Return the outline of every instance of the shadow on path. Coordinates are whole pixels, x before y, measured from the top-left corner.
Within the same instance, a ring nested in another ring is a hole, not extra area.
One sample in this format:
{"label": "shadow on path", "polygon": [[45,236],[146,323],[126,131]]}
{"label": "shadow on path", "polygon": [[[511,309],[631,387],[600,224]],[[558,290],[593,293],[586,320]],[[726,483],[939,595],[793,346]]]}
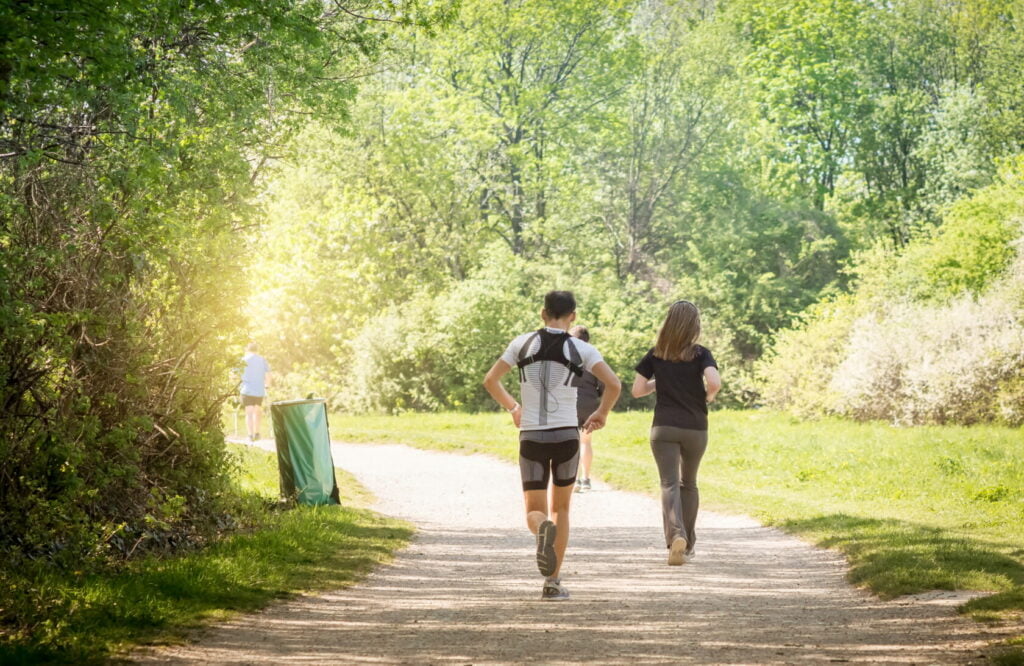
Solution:
{"label": "shadow on path", "polygon": [[[917,591],[922,578],[927,577],[934,589],[955,589],[971,579],[980,580],[1004,579],[1019,589],[970,601],[967,609],[1008,610],[1024,610],[1024,603],[1019,588],[1024,584],[1024,550],[1010,548],[1005,544],[959,539],[953,533],[908,521],[893,519],[872,519],[842,514],[833,514],[810,519],[788,521],[780,525],[788,531],[808,536],[824,547],[848,546],[843,549],[850,553],[850,578],[854,583],[870,579],[875,582],[875,591],[888,599]],[[833,536],[829,530],[835,530],[844,536]]]}
{"label": "shadow on path", "polygon": [[958,616],[950,603],[883,602],[846,584],[842,559],[747,519],[702,513],[697,559],[681,567],[666,566],[657,502],[648,498],[604,489],[574,498],[574,526],[563,577],[573,596],[568,602],[540,602],[541,579],[533,562],[532,539],[523,526],[517,469],[490,458],[443,455],[399,447],[345,447],[336,450],[335,458],[381,498],[380,509],[422,525],[412,544],[396,560],[351,589],[281,603],[258,615],[237,618],[208,632],[196,645],[162,650],[141,657],[142,661],[158,663],[723,663],[819,663],[854,661],[878,663],[968,663],[980,659],[979,648],[997,637],[992,629]]}

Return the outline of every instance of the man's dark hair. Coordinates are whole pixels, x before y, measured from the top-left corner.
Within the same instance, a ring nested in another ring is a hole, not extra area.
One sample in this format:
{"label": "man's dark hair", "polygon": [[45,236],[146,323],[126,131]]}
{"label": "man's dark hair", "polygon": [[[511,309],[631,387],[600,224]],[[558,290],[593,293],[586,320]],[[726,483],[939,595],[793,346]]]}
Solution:
{"label": "man's dark hair", "polygon": [[555,290],[547,293],[544,300],[544,309],[547,315],[551,319],[561,319],[576,310],[576,301],[572,292]]}

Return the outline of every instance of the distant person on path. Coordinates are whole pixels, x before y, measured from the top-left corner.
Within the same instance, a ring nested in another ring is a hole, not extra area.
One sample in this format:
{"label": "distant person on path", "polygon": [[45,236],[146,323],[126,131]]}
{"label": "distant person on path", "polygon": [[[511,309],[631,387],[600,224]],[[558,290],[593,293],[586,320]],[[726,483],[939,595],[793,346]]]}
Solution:
{"label": "distant person on path", "polygon": [[697,343],[701,330],[699,310],[692,302],[681,300],[672,304],[658,334],[655,347],[649,350],[636,366],[636,375],[631,394],[639,398],[656,391],[657,395],[650,437],[652,451],[659,471],[665,540],[669,550],[668,565],[680,565],[693,556],[696,541],[695,524],[699,506],[699,495],[696,481],[698,468],[708,442],[708,405],[721,389],[721,378],[711,351]]}
{"label": "distant person on path", "polygon": [[250,342],[243,357],[244,368],[242,374],[240,391],[242,404],[245,410],[247,434],[251,442],[260,439],[260,430],[262,411],[262,404],[266,395],[266,387],[269,382],[270,367],[266,359],[257,353],[258,347],[255,342]]}
{"label": "distant person on path", "polygon": [[[604,390],[604,384],[589,372],[584,371],[581,377],[573,376],[571,382],[577,389],[577,416],[580,429],[580,466],[575,488],[575,492],[587,492],[591,490],[590,473],[593,459],[592,432],[582,427],[591,414],[599,407]],[[585,326],[577,325],[569,330],[570,335],[585,342],[590,342],[589,330]]]}
{"label": "distant person on path", "polygon": [[[577,390],[568,380],[586,370],[605,383],[606,389],[598,408],[584,421],[583,430],[592,431],[604,427],[609,412],[620,394],[621,384],[597,350],[588,343],[572,338],[567,331],[575,319],[576,302],[572,292],[551,290],[545,297],[541,317],[545,326],[539,330],[521,334],[513,340],[485,376],[484,385],[491,396],[511,414],[513,422],[520,430],[520,465],[528,529],[536,536],[536,558],[538,567],[545,580],[542,589],[542,600],[565,600],[570,594],[561,583],[559,575],[569,537],[569,510],[579,459],[579,423],[576,412]],[[520,403],[501,384],[502,377],[514,366],[520,371]]]}

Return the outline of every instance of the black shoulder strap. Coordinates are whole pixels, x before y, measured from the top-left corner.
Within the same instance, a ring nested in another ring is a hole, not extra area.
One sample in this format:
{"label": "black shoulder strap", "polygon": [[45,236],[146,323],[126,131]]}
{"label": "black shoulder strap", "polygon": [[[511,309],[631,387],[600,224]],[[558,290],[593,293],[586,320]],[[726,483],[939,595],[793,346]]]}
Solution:
{"label": "black shoulder strap", "polygon": [[527,354],[534,340],[540,337],[542,329],[535,332],[527,339],[519,350],[517,366],[519,368],[520,382],[526,382],[525,369],[526,366],[538,360],[536,357],[543,348],[543,339],[541,342],[541,346],[535,354],[527,356]]}
{"label": "black shoulder strap", "polygon": [[567,386],[573,377],[581,378],[583,374],[582,363],[582,359],[571,336],[567,341],[569,352],[569,356],[564,363],[571,373],[566,377],[565,383]]}
{"label": "black shoulder strap", "polygon": [[[540,329],[527,339],[520,351],[517,365],[520,373],[520,381],[526,381],[525,367],[537,361],[550,361],[560,363],[569,369],[570,373],[567,377],[565,382],[566,386],[573,375],[580,377],[583,373],[581,356],[572,341],[572,337],[566,332],[552,333],[544,329]],[[537,351],[530,355],[526,354],[536,337],[540,338],[540,344]],[[564,348],[568,342],[569,356],[567,359]]]}

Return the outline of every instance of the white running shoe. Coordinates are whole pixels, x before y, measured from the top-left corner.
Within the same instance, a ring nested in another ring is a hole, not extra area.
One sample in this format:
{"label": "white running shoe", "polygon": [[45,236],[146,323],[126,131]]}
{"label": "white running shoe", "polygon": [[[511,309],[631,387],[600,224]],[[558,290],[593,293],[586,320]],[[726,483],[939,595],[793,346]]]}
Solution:
{"label": "white running shoe", "polygon": [[558,601],[570,599],[570,592],[558,581],[546,580],[543,587],[541,599],[547,601]]}

